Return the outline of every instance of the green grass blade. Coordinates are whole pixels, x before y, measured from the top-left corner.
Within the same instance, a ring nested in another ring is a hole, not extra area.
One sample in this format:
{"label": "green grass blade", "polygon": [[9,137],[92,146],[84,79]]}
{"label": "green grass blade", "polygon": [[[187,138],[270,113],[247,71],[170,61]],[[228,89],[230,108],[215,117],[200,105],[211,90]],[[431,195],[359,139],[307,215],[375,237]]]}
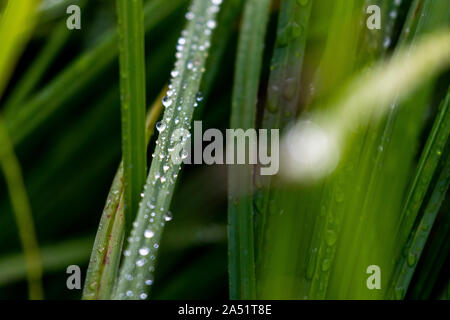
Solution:
{"label": "green grass blade", "polygon": [[127,229],[129,230],[138,208],[140,197],[145,181],[147,165],[146,160],[145,123],[146,96],[145,75],[145,40],[143,6],[142,0],[131,1],[125,0],[117,0],[116,4],[118,16],[119,36],[119,55],[121,95],[122,139],[122,148],[124,179],[124,212]]}
{"label": "green grass blade", "polygon": [[416,229],[412,232],[412,237],[407,245],[405,254],[399,262],[398,271],[391,283],[392,287],[389,296],[392,299],[403,299],[405,296],[419,260],[421,256],[440,208],[446,196],[450,183],[450,158],[447,154],[444,167],[433,189],[430,199],[425,208],[423,215]]}
{"label": "green grass blade", "polygon": [[[18,226],[20,239],[23,247],[27,269],[27,277],[29,285],[29,295],[30,299],[43,299],[43,289],[41,280],[42,276],[42,267],[33,219],[27,193],[24,185],[23,178],[19,162],[15,154],[8,131],[4,124],[3,119],[0,114],[0,166],[4,174],[9,192],[13,208]],[[0,52],[0,69],[2,73],[0,77],[0,98],[12,73],[15,63],[29,38],[31,34],[32,27],[36,21],[35,12],[38,1],[30,0],[25,1],[10,1],[8,2],[0,22],[0,39],[2,39],[2,49]]]}
{"label": "green grass blade", "polygon": [[270,76],[267,93],[267,100],[263,123],[263,128],[282,128],[289,121],[296,117],[300,94],[300,87],[302,69],[306,46],[306,38],[312,6],[312,1],[307,1],[303,2],[294,0],[282,1],[282,6],[279,15],[277,31],[277,37],[272,59]]}
{"label": "green grass blade", "polygon": [[[88,260],[92,242],[91,236],[86,238],[81,238],[66,240],[62,242],[46,246],[42,246],[40,251],[42,262],[42,266],[44,273],[50,273],[64,270],[70,265],[79,265],[83,264]],[[25,257],[23,254],[11,254],[11,255],[0,257],[0,286],[7,285],[25,279],[27,276]]]}
{"label": "green grass blade", "polygon": [[0,52],[0,70],[2,70],[2,75],[0,78],[0,98],[4,91],[20,53],[23,49],[31,34],[32,29],[36,21],[35,12],[38,1],[36,0],[26,0],[24,1],[8,1],[4,10],[0,24],[0,39],[2,39],[2,49]]}
{"label": "green grass blade", "polygon": [[[228,250],[229,262],[229,282],[231,299],[255,299],[256,295],[254,239],[253,206],[253,165],[231,165],[228,171],[228,228],[229,246]],[[239,38],[232,97],[231,129],[244,129],[255,128],[257,99],[266,30],[271,0],[248,0],[245,5],[243,18]]]}
{"label": "green grass blade", "polygon": [[18,160],[15,155],[13,147],[7,131],[2,122],[2,118],[0,116],[0,166],[4,174],[10,195],[19,231],[19,234],[25,254],[27,267],[29,287],[29,297],[34,300],[43,298],[43,290],[41,281],[42,273],[42,269],[37,239],[31,209],[26,191],[20,166]]}
{"label": "green grass blade", "polygon": [[[186,17],[189,22],[178,43],[175,67],[171,74],[172,78],[167,97],[163,100],[166,107],[162,121],[157,126],[159,133],[158,140],[137,218],[133,224],[133,228],[119,277],[114,299],[146,299],[153,280],[153,274],[161,236],[164,228],[165,222],[170,220],[169,208],[178,174],[181,166],[176,160],[174,153],[169,152],[177,146],[183,146],[190,137],[186,132],[190,127],[197,96],[201,81],[206,58],[210,45],[211,34],[216,25],[215,17],[219,9],[220,0],[194,0]],[[177,138],[182,139],[180,144],[173,133],[181,133]],[[179,152],[176,156],[181,157]]]}
{"label": "green grass blade", "polygon": [[[271,63],[271,69],[267,93],[267,98],[263,118],[262,128],[269,129],[283,128],[289,121],[295,118],[297,114],[300,95],[303,61],[306,49],[306,41],[308,32],[308,28],[312,7],[312,0],[305,3],[293,0],[282,1],[278,21],[276,41]],[[267,217],[268,205],[270,201],[270,190],[271,179],[267,177],[255,176],[257,192],[255,199],[255,220],[256,232],[255,236],[256,246],[256,257],[257,265],[262,265],[261,257],[263,253],[264,233]]]}
{"label": "green grass blade", "polygon": [[332,11],[325,49],[312,86],[315,92],[320,92],[320,96],[327,96],[338,86],[345,81],[355,67],[357,50],[357,40],[362,29],[355,26],[359,23],[361,11],[363,4],[362,0],[335,0],[330,5]]}
{"label": "green grass blade", "polygon": [[450,133],[450,114],[449,110],[450,90],[440,108],[440,110],[423,151],[411,186],[401,216],[399,231],[403,231],[399,240],[403,239],[407,236],[413,225],[426,194],[437,167],[446,144]]}
{"label": "green grass blade", "polygon": [[[432,298],[432,292],[435,287],[440,285],[439,280],[440,273],[445,272],[445,265],[448,258],[448,252],[450,252],[450,216],[448,208],[448,203],[444,203],[442,207],[441,214],[437,218],[427,242],[425,249],[422,254],[419,264],[414,275],[413,281],[410,285],[405,299],[419,300],[430,299]],[[448,198],[444,201],[448,202]]]}

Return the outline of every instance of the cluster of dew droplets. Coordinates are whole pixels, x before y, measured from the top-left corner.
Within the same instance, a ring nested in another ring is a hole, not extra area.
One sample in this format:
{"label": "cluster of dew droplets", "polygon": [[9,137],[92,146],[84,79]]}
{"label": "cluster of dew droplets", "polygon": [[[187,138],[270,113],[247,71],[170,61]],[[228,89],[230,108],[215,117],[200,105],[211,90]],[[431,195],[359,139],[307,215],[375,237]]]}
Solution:
{"label": "cluster of dew droplets", "polygon": [[[177,42],[175,68],[170,74],[171,78],[167,93],[162,102],[165,109],[163,119],[155,125],[159,134],[150,172],[145,189],[141,196],[141,201],[138,216],[128,239],[128,248],[124,251],[125,261],[122,267],[118,286],[118,299],[147,299],[149,288],[153,283],[153,272],[161,234],[166,222],[171,221],[172,217],[164,196],[171,193],[181,166],[175,165],[171,159],[171,153],[174,149],[175,144],[187,141],[190,137],[191,122],[193,110],[204,99],[198,89],[204,69],[204,65],[210,45],[210,38],[213,30],[216,26],[215,18],[222,0],[210,0],[206,3],[202,0],[195,0],[185,17],[189,21],[187,29],[183,31]],[[174,139],[174,134],[179,128],[183,134]],[[181,153],[182,160],[189,155],[184,149]],[[205,14],[205,4],[207,5]]]}

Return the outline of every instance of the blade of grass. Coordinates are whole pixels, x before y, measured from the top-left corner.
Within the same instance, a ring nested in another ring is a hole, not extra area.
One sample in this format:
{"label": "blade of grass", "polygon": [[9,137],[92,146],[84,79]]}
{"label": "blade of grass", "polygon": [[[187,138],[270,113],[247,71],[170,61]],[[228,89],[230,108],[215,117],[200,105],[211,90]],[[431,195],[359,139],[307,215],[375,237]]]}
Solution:
{"label": "blade of grass", "polygon": [[[3,170],[18,226],[20,239],[23,247],[27,269],[27,277],[29,285],[29,295],[30,299],[43,299],[43,290],[41,281],[42,275],[42,268],[37,240],[30,205],[24,184],[21,170],[19,162],[15,154],[8,131],[4,124],[3,119],[0,114],[0,167]],[[1,97],[20,53],[23,49],[31,34],[32,27],[36,21],[35,13],[36,7],[38,2],[33,0],[19,1],[11,1],[8,2],[0,22],[0,38],[3,42],[0,54],[0,69],[2,73],[0,77],[0,97]]]}
{"label": "blade of grass", "polygon": [[0,21],[0,39],[2,39],[2,49],[0,52],[0,66],[2,71],[2,75],[0,78],[0,97],[2,96],[8,81],[13,71],[13,69],[19,56],[30,36],[34,25],[36,21],[35,12],[38,1],[36,0],[27,0],[23,1],[8,1],[4,12]]}
{"label": "blade of grass", "polygon": [[414,283],[411,283],[407,293],[406,299],[419,300],[431,299],[433,290],[435,287],[440,285],[439,280],[439,274],[445,271],[446,259],[448,262],[448,258],[450,251],[450,214],[444,203],[441,214],[441,217],[438,216],[430,235],[431,239],[428,240],[424,251],[418,265],[421,268],[415,272],[414,277],[416,279]]}
{"label": "blade of grass", "polygon": [[116,0],[118,18],[120,79],[122,131],[122,150],[124,178],[124,213],[126,224],[126,230],[129,230],[138,208],[138,204],[140,200],[140,194],[145,182],[147,165],[146,160],[145,121],[146,96],[145,75],[145,40],[143,6],[142,0],[129,1],[125,0]]}
{"label": "blade of grass", "polygon": [[442,103],[440,110],[423,151],[411,186],[404,206],[399,224],[399,232],[403,231],[398,241],[407,237],[413,225],[432,179],[441,157],[443,151],[447,142],[450,131],[450,115],[449,110],[450,90]]}
{"label": "blade of grass", "polygon": [[[228,254],[230,299],[256,299],[254,236],[253,209],[253,165],[231,165],[228,171],[228,233],[229,243]],[[256,128],[256,108],[266,30],[269,17],[270,0],[248,0],[245,5],[243,18],[238,43],[237,58],[233,86],[231,120],[231,129],[243,129]]]}
{"label": "blade of grass", "polygon": [[447,154],[445,161],[445,165],[435,185],[434,185],[431,197],[425,208],[424,213],[416,229],[412,234],[412,238],[405,249],[406,249],[405,256],[399,261],[398,272],[392,281],[392,287],[389,296],[392,299],[403,299],[405,296],[411,280],[416,269],[417,263],[421,256],[442,203],[444,200],[450,184],[450,158]]}
{"label": "blade of grass", "polygon": [[354,26],[359,22],[359,17],[363,3],[361,0],[336,0],[331,4],[332,14],[325,49],[312,86],[315,92],[317,92],[322,96],[326,96],[330,94],[334,88],[340,85],[351,73],[355,66],[357,49],[357,42],[358,36],[362,29]]}
{"label": "blade of grass", "polygon": [[[312,8],[312,0],[305,3],[293,0],[283,1],[280,11],[278,21],[276,42],[272,58],[271,67],[262,127],[266,129],[274,129],[283,128],[288,122],[296,117],[299,102],[301,85],[300,86],[303,63],[306,47],[306,41],[310,16]],[[255,198],[255,220],[256,232],[255,236],[256,246],[256,253],[257,268],[263,264],[260,260],[263,254],[264,233],[266,222],[268,207],[270,200],[271,178],[256,175],[255,180],[257,191]]]}
{"label": "blade of grass", "polygon": [[[215,18],[222,0],[194,0],[186,17],[189,21],[186,29],[179,40],[175,69],[171,72],[172,78],[167,96],[164,103],[166,107],[163,119],[157,126],[159,133],[156,148],[139,210],[125,255],[114,297],[116,299],[146,299],[153,280],[153,274],[161,236],[165,222],[171,220],[171,216],[168,212],[173,194],[175,184],[181,165],[176,159],[180,154],[169,153],[172,148],[183,146],[189,138],[186,132],[190,127],[198,92],[202,78],[203,70],[210,43],[211,34],[216,25]],[[175,137],[177,133],[181,133],[178,137],[182,143]],[[185,158],[184,154],[180,157]]]}
{"label": "blade of grass", "polygon": [[27,267],[27,276],[29,284],[29,297],[34,300],[43,298],[43,292],[41,280],[42,274],[42,268],[36,234],[30,205],[23,181],[22,172],[18,160],[15,155],[14,150],[7,131],[3,125],[1,116],[0,118],[0,166],[4,174],[10,195],[22,245],[25,254]]}
{"label": "blade of grass", "polygon": [[270,76],[267,93],[266,113],[264,113],[263,128],[282,128],[290,120],[295,118],[299,101],[301,76],[304,56],[306,47],[306,37],[312,6],[312,1],[301,2],[293,0],[283,1],[279,16],[277,31],[276,47],[273,53]]}

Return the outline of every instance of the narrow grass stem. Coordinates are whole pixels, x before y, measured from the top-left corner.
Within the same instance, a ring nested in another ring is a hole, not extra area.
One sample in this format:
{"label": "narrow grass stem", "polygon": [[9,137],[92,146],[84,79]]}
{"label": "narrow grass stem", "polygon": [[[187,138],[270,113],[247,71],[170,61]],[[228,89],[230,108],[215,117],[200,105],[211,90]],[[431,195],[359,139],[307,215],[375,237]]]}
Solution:
{"label": "narrow grass stem", "polygon": [[[43,299],[43,289],[41,280],[42,276],[42,268],[36,234],[31,209],[25,187],[19,162],[15,154],[13,145],[11,141],[10,136],[1,115],[0,116],[0,166],[4,174],[9,192],[19,232],[19,236],[23,247],[27,268],[27,276],[29,287],[29,295],[30,299]],[[0,77],[0,98],[1,98],[16,62],[29,38],[33,27],[36,22],[36,17],[35,12],[38,2],[34,0],[25,0],[23,1],[10,1],[8,2],[0,22],[0,39],[2,39],[2,50],[0,50],[0,70],[2,70]]]}
{"label": "narrow grass stem", "polygon": [[[253,178],[254,170],[252,165],[233,165],[229,167],[228,176],[228,236],[229,242],[228,255],[230,295],[230,299],[256,299],[256,282],[253,209]],[[256,108],[264,44],[271,0],[248,0],[245,5],[243,18],[239,37],[232,98],[231,129],[247,129],[256,127]]]}
{"label": "narrow grass stem", "polygon": [[131,229],[131,224],[137,211],[141,192],[144,185],[147,168],[146,157],[145,120],[146,96],[145,73],[145,40],[143,6],[142,0],[129,1],[125,0],[116,0],[119,31],[119,59],[120,71],[122,134],[122,150],[124,178],[124,213],[127,229]]}

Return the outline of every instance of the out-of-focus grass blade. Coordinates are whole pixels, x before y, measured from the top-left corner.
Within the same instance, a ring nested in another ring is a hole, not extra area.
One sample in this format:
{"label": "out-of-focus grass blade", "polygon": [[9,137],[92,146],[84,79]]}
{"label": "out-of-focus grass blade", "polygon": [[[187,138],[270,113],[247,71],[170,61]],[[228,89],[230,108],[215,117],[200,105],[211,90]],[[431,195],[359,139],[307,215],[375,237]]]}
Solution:
{"label": "out-of-focus grass blade", "polygon": [[399,262],[398,272],[394,277],[392,281],[392,287],[389,297],[395,299],[402,299],[404,298],[417,265],[417,263],[421,256],[431,230],[442,203],[444,201],[450,182],[450,158],[447,154],[444,167],[434,187],[429,201],[426,206],[422,217],[416,229],[411,234],[412,238],[409,242],[405,249],[405,254]]}
{"label": "out-of-focus grass blade", "polygon": [[287,1],[282,1],[282,6],[279,14],[277,32],[277,38],[271,64],[271,70],[268,87],[266,109],[264,114],[263,125],[264,128],[281,128],[290,120],[295,118],[299,101],[301,76],[309,22],[312,6],[312,1],[304,1],[289,0]]}
{"label": "out-of-focus grass blade", "polygon": [[[42,273],[42,268],[33,220],[28,198],[24,184],[21,169],[7,130],[0,114],[0,166],[3,170],[17,222],[21,241],[24,251],[27,268],[27,277],[29,285],[29,295],[30,299],[43,299],[43,290],[41,281]],[[2,50],[0,50],[0,70],[2,70],[0,77],[0,97],[1,97],[18,58],[30,36],[36,20],[35,12],[38,1],[32,0],[26,0],[22,1],[9,1],[0,21],[0,39],[2,39]]]}
{"label": "out-of-focus grass blade", "polygon": [[19,56],[30,36],[34,25],[36,22],[35,10],[39,0],[26,0],[24,1],[8,1],[0,21],[0,39],[2,39],[2,50],[0,50],[0,70],[2,70],[2,74],[0,78],[0,97],[1,97]]}
{"label": "out-of-focus grass blade", "polygon": [[409,191],[402,213],[399,230],[403,232],[400,239],[404,239],[408,234],[404,234],[406,230],[411,230],[429,186],[433,177],[448,139],[450,132],[450,116],[449,107],[450,93],[449,91],[440,108],[440,111],[436,119],[423,152],[416,171],[415,176]]}
{"label": "out-of-focus grass blade", "polygon": [[357,41],[361,28],[356,27],[360,20],[360,16],[363,3],[361,0],[336,0],[329,4],[332,9],[332,14],[325,49],[313,82],[311,85],[314,92],[319,92],[319,96],[326,96],[344,81],[348,78],[356,63]]}
{"label": "out-of-focus grass blade", "polygon": [[[292,0],[282,2],[278,20],[277,33],[276,41],[271,63],[271,69],[267,93],[267,99],[264,112],[262,127],[266,129],[282,129],[285,125],[289,121],[295,118],[297,114],[301,88],[301,78],[303,66],[303,60],[305,53],[309,22],[312,8],[312,1],[301,2]],[[270,200],[270,178],[257,175],[255,176],[257,192],[255,198],[255,224],[256,228],[255,237],[256,245],[255,252],[257,264],[257,274],[259,273],[258,266],[262,266],[263,245],[267,211]]]}
{"label": "out-of-focus grass blade", "polygon": [[188,153],[184,148],[190,136],[189,131],[194,109],[199,99],[198,93],[204,70],[205,61],[209,50],[212,31],[216,26],[216,14],[219,10],[220,0],[194,0],[186,16],[189,22],[178,42],[175,67],[171,74],[172,78],[167,95],[162,103],[166,107],[162,121],[157,124],[159,135],[150,170],[137,217],[133,224],[133,228],[120,272],[117,286],[114,295],[114,299],[146,299],[153,281],[153,274],[155,267],[157,253],[165,222],[172,219],[169,209],[175,185],[181,165],[181,160],[187,159]]}
{"label": "out-of-focus grass blade", "polygon": [[[253,209],[253,165],[233,165],[229,167],[228,176],[228,228],[229,246],[228,250],[229,264],[230,299],[256,299],[256,294]],[[247,129],[256,127],[256,108],[266,30],[269,14],[270,0],[250,0],[246,2],[239,38],[233,88],[231,119],[231,129]]]}
{"label": "out-of-focus grass blade", "polygon": [[[63,242],[47,246],[42,246],[40,251],[41,255],[43,271],[47,273],[63,270],[70,265],[78,265],[84,263],[88,260],[92,241],[91,237],[67,240]],[[12,254],[14,255],[2,256],[0,259],[0,286],[6,285],[25,279],[27,273],[24,254]]]}
{"label": "out-of-focus grass blade", "polygon": [[439,279],[440,273],[445,273],[446,259],[448,262],[448,254],[450,251],[450,214],[448,210],[448,203],[443,203],[441,212],[437,218],[429,237],[425,248],[419,261],[412,281],[409,286],[406,299],[419,300],[423,300],[432,298],[432,293],[436,286],[440,286]]}

